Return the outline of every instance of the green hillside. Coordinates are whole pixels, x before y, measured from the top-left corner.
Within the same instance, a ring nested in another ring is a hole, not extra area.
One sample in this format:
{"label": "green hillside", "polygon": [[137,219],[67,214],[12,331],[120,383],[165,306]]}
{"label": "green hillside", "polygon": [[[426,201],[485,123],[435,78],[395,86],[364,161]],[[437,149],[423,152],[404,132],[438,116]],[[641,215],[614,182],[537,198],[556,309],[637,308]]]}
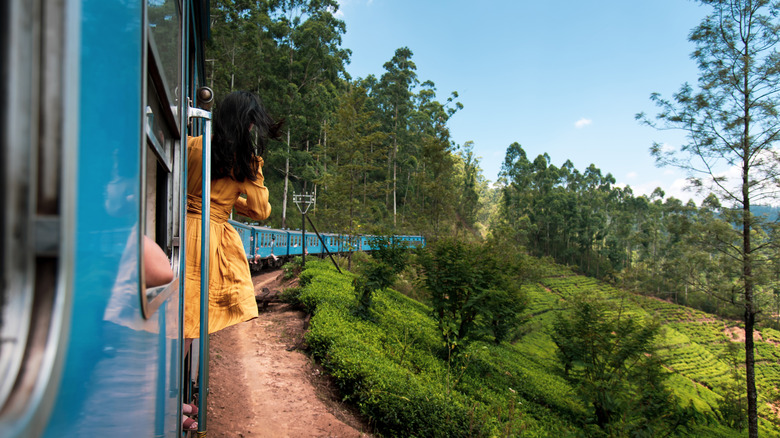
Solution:
{"label": "green hillside", "polygon": [[[509,436],[558,437],[590,435],[581,430],[578,420],[587,410],[563,375],[550,334],[554,321],[562,316],[570,299],[576,295],[591,294],[613,302],[625,315],[647,321],[657,318],[663,328],[657,340],[669,375],[667,382],[682,405],[690,403],[703,415],[690,432],[691,436],[726,437],[744,436],[747,431],[737,431],[722,424],[716,413],[732,382],[727,345],[738,341],[732,334],[737,323],[719,319],[709,314],[645,297],[626,294],[602,282],[576,274],[559,266],[545,266],[543,278],[537,283],[524,288],[529,300],[522,335],[515,343],[472,342],[460,360],[441,360],[442,343],[429,307],[390,289],[376,293],[371,318],[360,318],[353,313],[356,300],[352,285],[353,274],[340,275],[329,264],[310,261],[301,276],[300,302],[313,314],[307,339],[312,353],[334,377],[345,399],[356,405],[382,436]],[[780,417],[772,412],[768,402],[780,386],[780,332],[765,328],[757,341],[757,382],[759,390],[761,436],[780,437]]]}

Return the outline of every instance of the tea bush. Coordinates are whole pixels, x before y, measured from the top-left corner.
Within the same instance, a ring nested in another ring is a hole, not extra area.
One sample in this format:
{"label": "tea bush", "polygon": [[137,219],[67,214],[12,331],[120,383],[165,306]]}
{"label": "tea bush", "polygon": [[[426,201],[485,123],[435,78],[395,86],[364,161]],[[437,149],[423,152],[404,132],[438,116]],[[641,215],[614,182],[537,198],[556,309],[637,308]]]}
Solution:
{"label": "tea bush", "polygon": [[[355,316],[351,310],[351,276],[339,276],[333,271],[308,269],[303,273],[311,273],[314,277],[301,294],[301,300],[314,313],[307,339],[313,354],[333,376],[346,399],[354,402],[378,429],[392,436],[427,436],[436,437],[487,436],[483,423],[474,420],[481,410],[477,407],[468,405],[468,400],[456,391],[449,391],[436,376],[443,371],[439,362],[415,348],[401,361],[397,348],[389,353],[383,346],[388,342],[387,331],[376,324]],[[423,326],[431,319],[410,306],[405,311],[405,320],[392,319],[384,322],[414,326],[417,321]],[[420,335],[429,339],[421,343],[429,346],[432,335],[429,322],[429,331]],[[395,302],[406,300],[393,292]],[[402,365],[411,365],[412,371]]]}
{"label": "tea bush", "polygon": [[[724,385],[728,377],[728,368],[719,356],[724,347],[723,322],[709,315],[643,297],[627,297],[617,290],[558,267],[546,269],[556,275],[543,278],[540,283],[522,286],[529,303],[522,316],[529,321],[517,341],[498,344],[476,340],[455,359],[436,355],[443,347],[442,337],[430,307],[390,289],[375,292],[371,321],[354,316],[355,300],[351,273],[339,274],[326,261],[307,262],[299,300],[313,315],[307,339],[313,356],[322,363],[335,380],[345,399],[355,405],[376,428],[376,436],[489,437],[509,436],[552,437],[587,436],[578,423],[586,409],[561,374],[550,332],[554,322],[561,317],[569,299],[584,294],[597,294],[614,303],[623,303],[625,314],[645,320],[657,319],[665,326],[659,338],[659,354],[665,361],[669,385],[682,405],[690,403],[702,414],[709,415],[709,423],[698,423],[689,436],[736,437],[742,434],[723,425],[713,412],[723,398]],[[758,355],[763,361],[756,367],[759,384],[761,435],[771,437],[780,437],[767,403],[770,396],[767,388],[780,382],[777,347],[769,342],[757,341]],[[777,332],[766,331],[765,339],[774,341]]]}

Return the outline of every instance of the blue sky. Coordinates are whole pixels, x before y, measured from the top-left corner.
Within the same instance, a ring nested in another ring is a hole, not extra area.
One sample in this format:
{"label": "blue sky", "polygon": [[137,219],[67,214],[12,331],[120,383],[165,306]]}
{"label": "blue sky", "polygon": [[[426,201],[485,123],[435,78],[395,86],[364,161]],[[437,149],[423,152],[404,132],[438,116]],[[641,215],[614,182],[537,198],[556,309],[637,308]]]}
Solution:
{"label": "blue sky", "polygon": [[400,46],[412,49],[419,81],[432,80],[436,85],[438,98],[443,101],[455,90],[464,108],[450,120],[452,138],[458,145],[473,140],[486,179],[495,181],[509,144],[519,142],[532,160],[541,153],[549,153],[553,165],[560,166],[569,158],[580,172],[591,164],[614,176],[619,184],[630,185],[636,195],[651,193],[656,186],[684,201],[701,198],[683,190],[685,173],[673,168],[657,168],[648,151],[654,141],[678,147],[685,139],[681,133],[655,130],[639,124],[633,116],[642,111],[655,115],[656,109],[648,97],[655,91],[668,98],[686,81],[695,84],[699,73],[689,54],[695,49],[686,37],[710,10],[689,0],[624,0],[558,1],[496,0],[472,1],[454,0],[341,0],[337,16],[347,24],[342,46],[352,50],[351,64],[346,68],[354,78],[383,74],[383,66]]}

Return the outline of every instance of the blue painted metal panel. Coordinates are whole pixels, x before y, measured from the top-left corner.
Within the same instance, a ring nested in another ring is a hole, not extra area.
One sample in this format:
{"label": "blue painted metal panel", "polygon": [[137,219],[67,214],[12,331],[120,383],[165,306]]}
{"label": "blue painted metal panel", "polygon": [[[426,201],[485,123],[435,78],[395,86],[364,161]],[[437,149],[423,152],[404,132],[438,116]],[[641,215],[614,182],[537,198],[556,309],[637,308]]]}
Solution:
{"label": "blue painted metal panel", "polygon": [[338,237],[336,234],[326,233],[322,235],[326,242],[328,250],[332,253],[337,253],[338,251]]}
{"label": "blue painted metal panel", "polygon": [[278,242],[278,237],[277,240],[277,244],[284,248],[284,255],[287,256],[291,255],[290,251],[290,231],[285,230],[283,233],[282,238],[282,242]]}
{"label": "blue painted metal panel", "polygon": [[232,220],[228,220],[228,221],[238,233],[241,239],[243,245],[244,251],[248,258],[253,258],[253,227],[249,225],[240,223]]}
{"label": "blue painted metal panel", "polygon": [[261,228],[254,225],[251,229],[251,235],[250,242],[251,252],[246,254],[250,260],[256,257],[260,258],[260,250],[262,246],[262,242],[263,236],[260,232]]}
{"label": "blue painted metal panel", "polygon": [[174,436],[177,429],[178,386],[180,381],[177,361],[170,362],[180,347],[178,332],[178,294],[163,304],[149,321],[142,317],[139,283],[140,163],[142,99],[142,1],[119,2],[98,0],[84,0],[81,5],[82,19],[79,140],[77,194],[77,208],[73,316],[63,377],[53,413],[44,435],[50,437],[118,436],[123,431],[134,436]]}
{"label": "blue painted metal panel", "polygon": [[322,244],[317,236],[317,234],[313,232],[306,232],[306,250],[308,254],[319,254],[324,252]]}
{"label": "blue painted metal panel", "polygon": [[294,256],[298,255],[302,255],[301,231],[289,231],[288,255]]}

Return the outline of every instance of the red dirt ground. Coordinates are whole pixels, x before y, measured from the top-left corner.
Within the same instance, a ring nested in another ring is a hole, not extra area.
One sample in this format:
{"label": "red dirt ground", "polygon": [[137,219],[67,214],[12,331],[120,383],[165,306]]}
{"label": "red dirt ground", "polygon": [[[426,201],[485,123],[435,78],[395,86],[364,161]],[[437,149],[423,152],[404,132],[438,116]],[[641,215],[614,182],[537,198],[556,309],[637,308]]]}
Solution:
{"label": "red dirt ground", "polygon": [[[210,335],[210,389],[207,412],[208,437],[291,437],[338,437],[351,438],[370,437],[366,423],[347,406],[343,405],[332,384],[317,365],[299,349],[287,351],[302,340],[305,313],[287,304],[273,303],[254,320],[233,326]],[[282,290],[281,271],[271,271],[254,277],[255,291],[258,296],[264,286],[272,290]]]}

